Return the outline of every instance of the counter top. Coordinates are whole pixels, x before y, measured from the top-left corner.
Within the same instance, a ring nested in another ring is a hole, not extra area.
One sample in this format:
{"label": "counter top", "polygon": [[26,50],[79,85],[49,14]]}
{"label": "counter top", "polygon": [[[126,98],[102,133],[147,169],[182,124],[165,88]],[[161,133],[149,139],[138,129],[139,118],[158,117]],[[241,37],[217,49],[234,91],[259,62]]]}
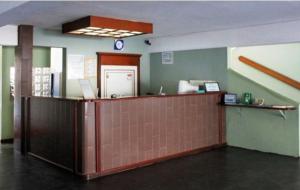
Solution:
{"label": "counter top", "polygon": [[129,99],[148,98],[163,98],[168,97],[187,96],[198,96],[209,95],[220,94],[224,94],[225,92],[223,91],[219,91],[221,92],[213,92],[198,94],[200,93],[192,93],[176,94],[158,95],[149,95],[135,96],[116,98],[103,98],[89,99],[85,99],[82,97],[72,97],[54,96],[34,96],[24,97],[27,98],[32,98],[30,97],[39,98],[48,98],[60,100],[75,101],[111,101],[125,99]]}

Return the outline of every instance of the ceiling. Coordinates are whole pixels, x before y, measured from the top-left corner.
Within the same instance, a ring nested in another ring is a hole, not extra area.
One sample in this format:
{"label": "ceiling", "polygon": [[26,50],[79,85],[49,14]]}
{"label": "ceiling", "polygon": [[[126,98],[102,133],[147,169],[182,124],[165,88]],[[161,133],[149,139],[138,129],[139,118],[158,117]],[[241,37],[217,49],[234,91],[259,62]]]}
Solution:
{"label": "ceiling", "polygon": [[60,29],[62,24],[89,15],[100,16],[150,22],[154,24],[154,32],[153,37],[167,36],[172,35],[179,35],[200,32],[231,29],[259,25],[299,20],[300,18],[300,2],[220,2],[205,2],[201,1],[197,2],[169,2],[150,1],[128,2],[125,1],[119,2],[88,1],[90,2],[76,1],[72,2],[68,1],[34,2],[0,2],[0,26],[11,24],[28,24],[48,29]]}

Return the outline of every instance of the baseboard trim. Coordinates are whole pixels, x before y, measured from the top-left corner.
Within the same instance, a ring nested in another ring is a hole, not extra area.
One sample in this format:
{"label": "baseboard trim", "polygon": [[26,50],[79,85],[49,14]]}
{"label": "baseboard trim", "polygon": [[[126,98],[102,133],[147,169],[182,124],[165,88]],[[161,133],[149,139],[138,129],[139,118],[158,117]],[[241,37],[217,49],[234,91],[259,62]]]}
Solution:
{"label": "baseboard trim", "polygon": [[2,144],[13,144],[13,139],[12,138],[10,139],[1,139],[0,142]]}

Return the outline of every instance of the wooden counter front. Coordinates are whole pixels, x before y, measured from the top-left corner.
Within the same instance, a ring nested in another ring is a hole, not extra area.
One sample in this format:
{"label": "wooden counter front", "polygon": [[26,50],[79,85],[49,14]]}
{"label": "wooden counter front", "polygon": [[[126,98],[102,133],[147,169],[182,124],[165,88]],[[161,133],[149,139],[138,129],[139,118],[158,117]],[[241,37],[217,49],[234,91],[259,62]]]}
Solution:
{"label": "wooden counter front", "polygon": [[[167,96],[160,96],[137,98],[133,98],[81,101],[83,100],[65,100],[73,103],[65,104],[57,109],[56,117],[52,118],[53,114],[46,112],[54,112],[55,108],[47,109],[43,105],[55,107],[55,104],[61,104],[65,101],[61,99],[54,100],[50,98],[38,98],[34,97],[28,98],[29,104],[35,110],[29,109],[30,120],[29,124],[30,128],[30,153],[53,163],[57,163],[61,166],[68,162],[66,165],[75,173],[84,176],[88,179],[138,167],[164,160],[189,154],[221,146],[225,144],[224,106],[219,105],[222,93],[212,93],[210,94]],[[73,154],[61,154],[62,150],[55,152],[62,157],[56,156],[54,160],[55,150],[46,154],[46,147],[51,149],[49,143],[63,142],[65,140],[72,145],[58,147],[58,149],[66,149],[65,153],[71,150]],[[59,120],[66,117],[58,115],[67,114],[68,118],[61,126],[62,130],[57,130],[57,122],[48,122],[52,119]],[[68,114],[60,111],[71,109],[68,116]],[[57,140],[49,141],[51,136],[55,136]],[[42,112],[37,111],[39,109],[46,109]],[[52,116],[45,117],[48,113]],[[70,108],[63,107],[70,105]],[[52,100],[52,105],[48,104]],[[69,121],[72,117],[74,121]],[[74,113],[74,117],[70,116]]]}

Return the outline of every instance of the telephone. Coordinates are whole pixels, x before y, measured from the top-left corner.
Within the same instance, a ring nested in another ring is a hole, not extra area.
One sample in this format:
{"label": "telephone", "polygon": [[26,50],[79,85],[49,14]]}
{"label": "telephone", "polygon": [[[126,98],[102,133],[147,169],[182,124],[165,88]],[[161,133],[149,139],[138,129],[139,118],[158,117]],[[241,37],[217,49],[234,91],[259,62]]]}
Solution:
{"label": "telephone", "polygon": [[252,94],[248,92],[244,92],[246,93],[243,93],[242,97],[242,101],[240,101],[244,104],[248,104],[246,105],[251,104],[252,104]]}

